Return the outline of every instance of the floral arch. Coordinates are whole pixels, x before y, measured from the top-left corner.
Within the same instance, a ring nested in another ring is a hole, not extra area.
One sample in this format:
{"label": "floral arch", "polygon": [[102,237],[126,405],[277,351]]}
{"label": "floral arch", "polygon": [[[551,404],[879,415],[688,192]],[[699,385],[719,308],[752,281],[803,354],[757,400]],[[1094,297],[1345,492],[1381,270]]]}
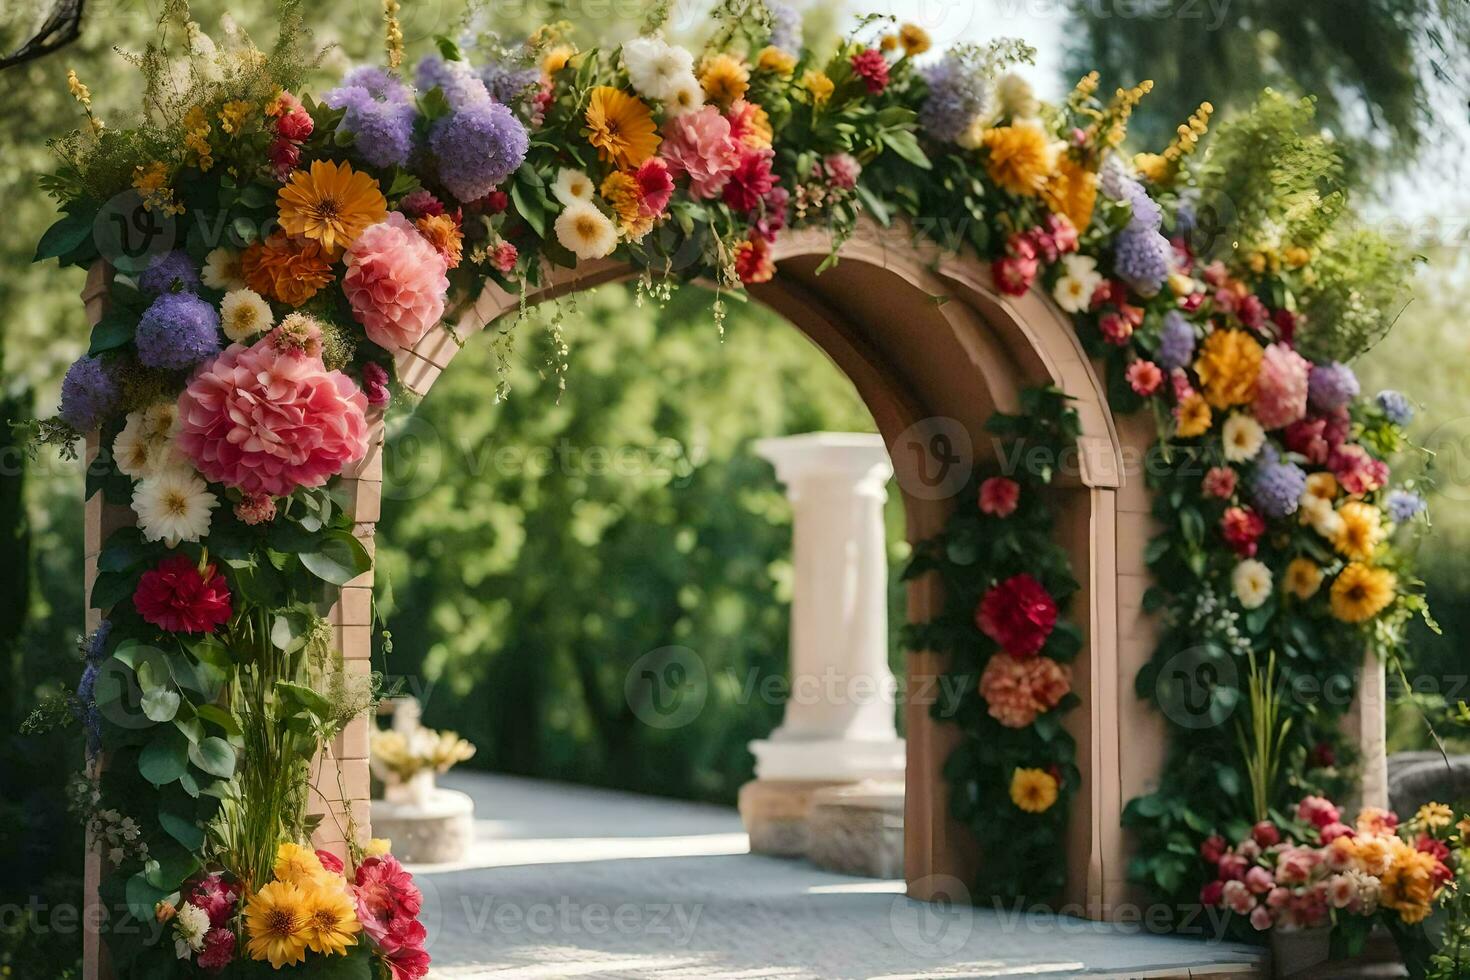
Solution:
{"label": "floral arch", "polygon": [[[1331,905],[1315,881],[1294,902],[1270,906],[1231,884],[1266,844],[1223,845],[1246,831],[1327,848],[1348,829],[1322,794],[1359,791],[1349,697],[1378,661],[1403,657],[1405,622],[1425,609],[1399,544],[1421,525],[1422,497],[1389,479],[1412,408],[1396,391],[1365,399],[1347,362],[1386,330],[1407,275],[1401,256],[1345,221],[1333,153],[1310,129],[1311,106],[1270,95],[1195,153],[1213,110],[1205,103],[1160,153],[1124,154],[1127,121],[1149,84],[1102,97],[1091,74],[1058,106],[1042,106],[1008,66],[1030,54],[1015,41],[934,56],[921,29],[868,22],[830,56],[807,53],[780,3],[732,4],[699,60],[650,28],[618,49],[577,51],[566,25],[550,25],[512,49],[442,40],[405,81],[396,2],[385,3],[388,68],[357,68],[318,102],[297,93],[314,56],[295,7],[286,5],[276,48],[215,47],[174,0],[146,57],[150,114],[136,128],[109,129],[74,72],[68,81],[86,119],[47,184],[65,210],[36,255],[86,267],[91,346],[67,374],[59,416],[32,425],[39,442],[87,445],[88,667],[73,703],[90,730],[88,774],[96,786],[89,877],[105,906],[163,924],[170,942],[90,931],[86,962],[130,978],[273,970],[422,977],[428,962],[412,879],[370,834],[365,708],[374,700],[372,554],[380,498],[384,409],[396,395],[423,396],[477,330],[514,326],[529,305],[606,282],[700,280],[747,293],[794,323],[849,376],[875,418],[897,470],[915,553],[910,569],[906,876],[913,895],[936,898],[956,876],[987,898],[1067,903],[1105,919],[1142,889],[1180,910],[1222,904],[1242,934],[1331,923],[1360,937],[1379,910],[1408,936],[1440,893],[1449,867],[1429,850],[1422,889],[1391,891],[1392,872],[1339,853],[1350,896]],[[938,431],[971,447],[961,482],[931,492]],[[185,41],[190,87],[165,85],[170,38]],[[939,674],[959,681],[956,704],[926,703]],[[1354,833],[1381,835],[1393,825],[1370,814]]]}

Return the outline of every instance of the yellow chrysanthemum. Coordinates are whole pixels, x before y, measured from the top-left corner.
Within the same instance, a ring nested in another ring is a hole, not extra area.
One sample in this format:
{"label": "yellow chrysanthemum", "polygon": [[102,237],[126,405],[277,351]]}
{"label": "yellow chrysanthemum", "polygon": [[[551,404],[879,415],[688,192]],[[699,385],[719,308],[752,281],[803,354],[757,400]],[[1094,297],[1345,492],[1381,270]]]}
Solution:
{"label": "yellow chrysanthemum", "polygon": [[1176,423],[1176,434],[1183,438],[1192,438],[1203,434],[1210,429],[1212,422],[1212,413],[1208,404],[1199,395],[1191,395],[1179,404]]}
{"label": "yellow chrysanthemum", "polygon": [[1050,209],[1067,217],[1079,232],[1085,231],[1090,224],[1095,205],[1098,186],[1098,175],[1067,154],[1062,154],[1059,159],[1056,167],[1042,190],[1042,198]]}
{"label": "yellow chrysanthemum", "polygon": [[1397,582],[1396,577],[1391,571],[1354,561],[1344,568],[1332,585],[1330,596],[1331,613],[1339,620],[1349,623],[1362,623],[1373,618],[1393,601]]}
{"label": "yellow chrysanthemum", "polygon": [[600,187],[600,194],[615,213],[621,230],[626,237],[635,241],[641,239],[652,227],[654,218],[643,214],[640,190],[635,175],[625,171],[613,171],[604,180]]}
{"label": "yellow chrysanthemum", "polygon": [[1437,802],[1423,804],[1417,812],[1414,819],[1415,823],[1430,831],[1438,830],[1449,827],[1454,817],[1453,809],[1448,805]]}
{"label": "yellow chrysanthemum", "polygon": [[565,68],[576,53],[576,49],[572,45],[562,44],[553,47],[547,51],[542,60],[542,69],[548,76],[553,76]]}
{"label": "yellow chrysanthemum", "polygon": [[279,845],[273,869],[274,877],[281,881],[297,885],[302,885],[324,874],[325,870],[315,852],[311,849],[292,842],[286,842]]}
{"label": "yellow chrysanthemum", "polygon": [[366,173],[354,171],[349,164],[318,160],[312,162],[309,171],[299,170],[293,172],[277,198],[280,226],[287,234],[321,242],[323,248],[333,255],[350,246],[366,228],[383,220],[387,212],[386,201],[376,181]]}
{"label": "yellow chrysanthemum", "polygon": [[793,72],[798,59],[794,55],[778,47],[768,45],[759,52],[756,64],[758,70],[771,72],[784,77],[789,77]]}
{"label": "yellow chrysanthemum", "polygon": [[1005,190],[1020,196],[1033,196],[1041,193],[1057,168],[1058,158],[1057,146],[1036,120],[1019,120],[1010,125],[988,129],[981,138],[981,145],[988,151],[985,162],[987,172],[993,180]]}
{"label": "yellow chrysanthemum", "polygon": [[1285,591],[1299,599],[1305,601],[1315,595],[1320,588],[1324,575],[1322,569],[1316,563],[1305,557],[1297,557],[1290,562],[1283,577],[1283,587]]}
{"label": "yellow chrysanthemum", "polygon": [[307,944],[307,913],[302,889],[288,882],[273,880],[247,899],[244,914],[246,930],[248,936],[247,951],[253,960],[268,960],[274,969],[304,961]]}
{"label": "yellow chrysanthemum", "polygon": [[1010,787],[1010,798],[1017,807],[1029,813],[1042,813],[1049,809],[1057,800],[1059,788],[1057,780],[1045,770],[1031,768],[1019,768],[1014,771]]}
{"label": "yellow chrysanthemum", "polygon": [[1263,354],[1262,346],[1243,330],[1215,330],[1204,340],[1195,368],[1203,388],[1204,397],[1212,407],[1219,409],[1251,403],[1254,399],[1257,378]]}
{"label": "yellow chrysanthemum", "polygon": [[1360,501],[1348,501],[1337,510],[1340,520],[1339,530],[1333,542],[1335,550],[1346,558],[1357,561],[1365,561],[1371,558],[1383,535],[1380,512],[1377,507]]}
{"label": "yellow chrysanthemum", "polygon": [[699,80],[706,94],[711,100],[726,106],[744,96],[749,86],[749,71],[741,60],[727,53],[719,53],[706,58],[700,67]]}
{"label": "yellow chrysanthemum", "polygon": [[802,75],[801,86],[810,94],[813,104],[818,106],[823,105],[829,101],[835,89],[833,81],[823,72],[816,70],[808,70]]}
{"label": "yellow chrysanthemum", "polygon": [[600,85],[592,90],[585,116],[587,140],[598,150],[599,158],[623,168],[636,168],[655,154],[660,143],[660,138],[648,107],[639,99],[613,87]]}
{"label": "yellow chrysanthemum", "polygon": [[932,41],[928,32],[921,27],[911,23],[905,23],[900,27],[898,38],[900,45],[906,54],[911,56],[926,53],[932,46]]}
{"label": "yellow chrysanthemum", "polygon": [[310,882],[302,888],[306,924],[304,928],[306,946],[314,952],[326,955],[341,955],[357,941],[356,935],[362,927],[355,913],[354,903],[348,893],[343,880],[339,878],[335,880],[319,880]]}
{"label": "yellow chrysanthemum", "polygon": [[1406,842],[1396,839],[1393,849],[1393,862],[1381,879],[1381,904],[1395,910],[1406,924],[1414,924],[1423,921],[1433,910],[1435,899],[1442,887],[1435,877],[1438,861],[1433,855],[1419,851]]}

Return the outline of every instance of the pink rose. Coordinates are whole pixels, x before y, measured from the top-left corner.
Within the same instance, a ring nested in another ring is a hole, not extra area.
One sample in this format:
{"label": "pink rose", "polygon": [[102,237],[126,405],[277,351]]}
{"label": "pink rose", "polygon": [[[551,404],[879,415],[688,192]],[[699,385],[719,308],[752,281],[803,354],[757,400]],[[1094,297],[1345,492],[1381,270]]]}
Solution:
{"label": "pink rose", "polygon": [[1009,478],[996,476],[986,479],[979,488],[979,506],[981,511],[989,515],[1003,518],[1009,516],[1015,511],[1019,501],[1020,487],[1017,482]]}
{"label": "pink rose", "polygon": [[1229,880],[1224,885],[1222,895],[1225,906],[1235,913],[1243,915],[1249,913],[1256,905],[1256,901],[1247,887],[1241,880]]}
{"label": "pink rose", "polygon": [[1216,466],[1208,470],[1202,481],[1202,491],[1207,495],[1227,500],[1233,496],[1237,483],[1237,474],[1233,469],[1227,466]]}
{"label": "pink rose", "polygon": [[1340,810],[1328,800],[1319,796],[1309,796],[1302,799],[1297,808],[1298,818],[1311,823],[1319,829],[1340,820]]}
{"label": "pink rose", "polygon": [[1268,893],[1275,885],[1274,879],[1268,870],[1256,864],[1246,872],[1244,882],[1251,892],[1258,895]]}
{"label": "pink rose", "polygon": [[1272,919],[1269,908],[1262,906],[1258,906],[1250,912],[1249,921],[1254,928],[1259,931],[1265,931],[1272,927]]}
{"label": "pink rose", "polygon": [[1340,822],[1333,822],[1320,829],[1320,835],[1322,844],[1326,845],[1340,837],[1351,837],[1356,835],[1353,829]]}
{"label": "pink rose", "polygon": [[713,105],[707,105],[696,111],[687,113],[665,122],[661,155],[673,175],[687,175],[691,183],[690,191],[696,198],[709,199],[719,195],[740,161],[740,149],[732,136],[729,122]]}
{"label": "pink rose", "polygon": [[369,339],[389,351],[411,348],[442,317],[448,286],[446,260],[401,213],[391,212],[385,220],[364,230],[346,252],[342,287],[357,319],[362,323]]}
{"label": "pink rose", "polygon": [[1249,866],[1245,858],[1233,853],[1227,853],[1220,858],[1217,865],[1218,874],[1221,879],[1229,881],[1239,881],[1243,879]]}

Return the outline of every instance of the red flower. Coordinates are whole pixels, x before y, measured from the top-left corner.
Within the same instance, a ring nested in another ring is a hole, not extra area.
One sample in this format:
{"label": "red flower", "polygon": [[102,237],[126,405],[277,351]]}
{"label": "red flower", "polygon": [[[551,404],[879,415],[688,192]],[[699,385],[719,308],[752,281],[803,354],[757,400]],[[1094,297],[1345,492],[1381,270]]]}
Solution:
{"label": "red flower", "polygon": [[1262,820],[1252,827],[1252,839],[1263,848],[1270,847],[1280,842],[1281,836],[1277,827],[1270,820]]}
{"label": "red flower", "polygon": [[508,274],[514,269],[518,260],[518,250],[513,243],[506,241],[500,241],[490,253],[490,259],[492,266],[502,273]]}
{"label": "red flower", "polygon": [[[1309,756],[1312,767],[1323,768],[1334,766],[1336,762],[1335,752],[1331,744],[1325,741],[1319,741],[1312,749]],[[1397,818],[1394,818],[1396,824]]]}
{"label": "red flower", "polygon": [[1207,495],[1221,499],[1228,499],[1234,494],[1237,484],[1237,474],[1233,469],[1227,466],[1217,466],[1209,468],[1202,481],[1201,490]]}
{"label": "red flower", "polygon": [[1219,905],[1223,897],[1224,881],[1218,879],[1206,883],[1200,891],[1200,903],[1207,907],[1214,907]]}
{"label": "red flower", "polygon": [[756,234],[752,234],[748,239],[737,244],[734,255],[736,271],[742,283],[750,284],[767,282],[774,276],[775,266],[768,241]]}
{"label": "red flower", "polygon": [[980,484],[978,501],[980,510],[989,515],[1003,518],[1009,516],[1015,511],[1019,501],[1020,487],[1017,482],[1009,478],[996,476],[986,479]]}
{"label": "red flower", "polygon": [[235,958],[236,936],[232,930],[217,925],[207,932],[204,939],[204,947],[197,959],[197,965],[206,971],[215,972],[222,970]]}
{"label": "red flower", "polygon": [[666,163],[657,156],[648,158],[635,172],[635,178],[640,192],[640,209],[645,216],[654,217],[661,215],[667,206],[674,190],[674,181]]}
{"label": "red flower", "polygon": [[992,271],[994,280],[1003,293],[1013,296],[1023,296],[1030,288],[1037,274],[1038,262],[1035,257],[1005,256],[992,262]]}
{"label": "red flower", "polygon": [[496,190],[492,190],[473,204],[489,214],[496,214],[506,211],[510,202],[507,192]]}
{"label": "red flower", "polygon": [[[403,197],[399,204],[399,209],[413,218],[442,215],[446,213],[446,209],[442,202],[429,191],[421,188],[411,192]],[[491,194],[503,193],[496,191]]]}
{"label": "red flower", "polygon": [[282,137],[278,137],[269,146],[267,155],[277,179],[284,181],[289,174],[294,170],[300,158],[300,148],[298,144]]}
{"label": "red flower", "polygon": [[1265,529],[1264,519],[1250,508],[1235,506],[1227,509],[1221,520],[1221,532],[1229,547],[1243,558],[1255,557],[1257,549],[1257,541]]}
{"label": "red flower", "polygon": [[1050,213],[1045,220],[1045,226],[1057,250],[1064,255],[1075,251],[1079,248],[1079,237],[1078,230],[1068,217],[1057,213]]}
{"label": "red flower", "polygon": [[1376,490],[1386,483],[1389,475],[1387,464],[1370,456],[1366,450],[1357,445],[1341,445],[1331,452],[1327,464],[1341,486],[1350,495],[1359,496]]}
{"label": "red flower", "polygon": [[889,65],[880,50],[868,48],[851,56],[850,61],[855,73],[864,80],[868,93],[874,95],[882,93],[889,84]]}
{"label": "red flower", "polygon": [[305,140],[311,136],[314,128],[314,123],[311,116],[299,102],[292,99],[293,104],[276,119],[276,132],[280,137],[297,142]]}
{"label": "red flower", "polygon": [[1219,835],[1212,835],[1200,844],[1200,855],[1207,862],[1213,865],[1218,864],[1219,860],[1228,851],[1228,843]]}
{"label": "red flower", "polygon": [[731,173],[723,191],[723,201],[737,212],[747,213],[756,209],[775,184],[771,168],[773,152],[770,148],[752,149],[746,148],[743,153],[738,164]]}
{"label": "red flower", "polygon": [[1131,363],[1126,372],[1126,378],[1132,390],[1141,397],[1149,397],[1156,393],[1163,384],[1163,374],[1159,367],[1151,360],[1142,359]]}
{"label": "red flower", "polygon": [[328,850],[322,849],[317,849],[315,853],[323,868],[330,873],[339,875],[343,873],[344,869],[344,864],[340,857]]}
{"label": "red flower", "polygon": [[212,563],[201,568],[184,555],[173,555],[161,561],[155,568],[143,573],[133,596],[133,605],[145,621],[171,632],[200,633],[211,632],[229,619],[232,611],[231,597],[226,581]]}
{"label": "red flower", "polygon": [[224,926],[234,913],[239,894],[239,887],[226,881],[217,873],[202,878],[194,884],[186,899],[190,903],[207,912],[212,926],[219,927]]}
{"label": "red flower", "polygon": [[1448,862],[1450,857],[1450,850],[1445,843],[1434,838],[1425,833],[1421,833],[1415,843],[1416,850],[1433,856],[1437,861]]}
{"label": "red flower", "polygon": [[[369,936],[381,945],[393,935],[402,935],[402,930],[408,928],[398,920],[416,918],[422,906],[422,895],[413,882],[411,876],[392,855],[366,858],[356,869],[354,893],[358,917]],[[391,932],[396,922],[400,933]]]}
{"label": "red flower", "polygon": [[1099,319],[1099,328],[1105,341],[1116,346],[1123,346],[1128,342],[1133,332],[1134,326],[1130,319],[1117,312],[1109,312],[1102,315]]}
{"label": "red flower", "polygon": [[1054,627],[1058,616],[1058,605],[1041,584],[1029,574],[1021,573],[991,587],[982,598],[975,615],[978,628],[1004,651],[1017,657],[1034,655],[1040,651]]}

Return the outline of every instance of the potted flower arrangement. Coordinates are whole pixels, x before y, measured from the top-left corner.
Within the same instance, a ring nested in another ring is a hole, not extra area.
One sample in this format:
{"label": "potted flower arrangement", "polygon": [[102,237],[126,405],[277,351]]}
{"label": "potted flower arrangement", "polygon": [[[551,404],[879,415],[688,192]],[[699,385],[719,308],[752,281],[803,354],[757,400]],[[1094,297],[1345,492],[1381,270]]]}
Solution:
{"label": "potted flower arrangement", "polygon": [[418,724],[419,706],[416,700],[404,699],[395,710],[393,727],[389,729],[372,729],[370,736],[372,774],[384,783],[385,799],[392,803],[424,805],[433,796],[435,788],[434,775],[446,772],[453,766],[474,756],[476,747],[452,731],[437,731]]}

